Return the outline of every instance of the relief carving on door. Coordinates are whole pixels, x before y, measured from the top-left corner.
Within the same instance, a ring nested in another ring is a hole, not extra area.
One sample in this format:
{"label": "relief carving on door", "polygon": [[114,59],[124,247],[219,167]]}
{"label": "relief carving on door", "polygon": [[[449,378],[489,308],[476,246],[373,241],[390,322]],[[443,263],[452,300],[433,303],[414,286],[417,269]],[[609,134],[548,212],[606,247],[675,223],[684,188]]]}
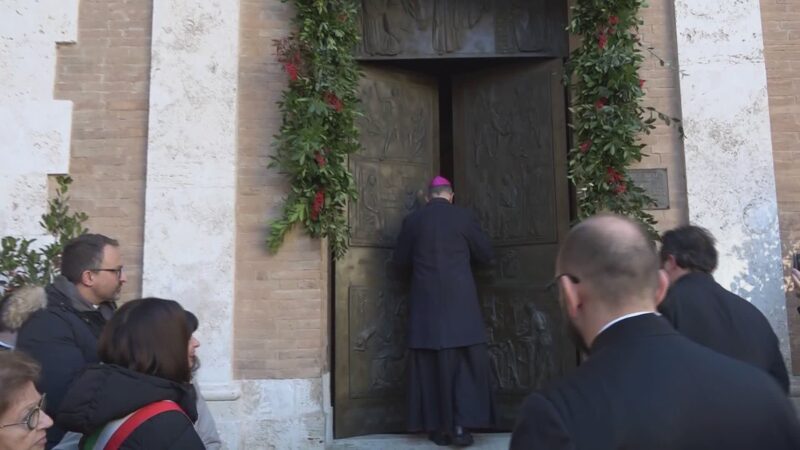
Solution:
{"label": "relief carving on door", "polygon": [[467,185],[467,195],[483,226],[496,245],[547,243],[556,241],[556,233],[553,159],[550,135],[542,125],[550,122],[549,93],[541,89],[534,90],[531,83],[516,86],[499,82],[479,92],[465,104],[464,116],[466,143],[470,150],[466,155],[465,171],[467,179],[479,181]]}
{"label": "relief carving on door", "polygon": [[[404,217],[420,205],[419,195],[438,168],[439,148],[438,80],[432,76],[364,64],[359,86],[362,114],[358,119],[362,151],[349,155],[349,166],[359,198],[348,204],[348,224],[351,228],[350,247],[346,255],[335,263],[334,362],[334,405],[337,412],[334,418],[334,432],[338,437],[374,433],[399,432],[404,429],[405,405],[403,398],[405,384],[407,352],[405,332],[406,327],[408,284],[389,263]],[[385,37],[384,45],[391,45],[391,37]]]}
{"label": "relief carving on door", "polygon": [[364,151],[351,157],[351,168],[359,194],[358,200],[349,207],[349,220],[352,227],[351,245],[364,246],[389,247],[394,245],[404,217],[419,206],[421,190],[430,174],[430,149],[435,147],[436,131],[429,128],[439,120],[432,115],[438,110],[431,103],[431,96],[424,92],[418,92],[401,86],[388,79],[366,81],[361,87],[362,104],[365,112],[358,124],[362,131],[361,140]]}
{"label": "relief carving on door", "polygon": [[362,42],[358,54],[362,59],[404,56],[450,56],[536,53],[545,56],[566,56],[567,44],[563,31],[566,26],[566,5],[550,0],[361,0],[359,5],[362,31]]}
{"label": "relief carving on door", "polygon": [[493,284],[479,284],[479,290],[489,342],[489,352],[493,381],[496,392],[503,394],[519,394],[543,386],[548,380],[562,373],[560,347],[564,324],[555,294],[546,290],[542,287],[520,286],[520,266],[517,249],[511,248],[498,252],[498,278]]}
{"label": "relief carving on door", "polygon": [[390,287],[373,288],[362,286],[351,286],[349,299],[350,305],[350,335],[351,339],[350,352],[351,370],[368,376],[350,378],[351,398],[384,397],[388,395],[403,394],[406,378],[406,367],[407,345],[405,337],[407,302],[407,293]]}

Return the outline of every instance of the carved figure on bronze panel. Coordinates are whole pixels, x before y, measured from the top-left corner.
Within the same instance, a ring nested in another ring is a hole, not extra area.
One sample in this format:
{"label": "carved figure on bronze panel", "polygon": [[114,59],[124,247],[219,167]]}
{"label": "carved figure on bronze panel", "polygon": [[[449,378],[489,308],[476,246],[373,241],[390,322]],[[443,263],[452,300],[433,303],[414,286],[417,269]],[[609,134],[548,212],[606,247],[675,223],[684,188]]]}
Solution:
{"label": "carved figure on bronze panel", "polygon": [[475,109],[472,111],[475,115],[467,125],[468,129],[475,130],[473,135],[474,157],[474,167],[481,167],[484,161],[491,161],[495,156],[495,152],[503,148],[503,142],[512,135],[513,122],[509,121],[508,115],[501,110],[502,105],[493,100],[491,93],[482,90],[478,95]]}
{"label": "carved figure on bronze panel", "polygon": [[405,13],[417,23],[417,30],[426,30],[430,27],[431,13],[428,0],[401,0],[401,4]]}
{"label": "carved figure on bronze panel", "polygon": [[355,181],[359,189],[359,200],[354,203],[355,213],[355,221],[353,224],[353,236],[359,240],[378,243],[382,240],[383,224],[382,212],[379,197],[380,188],[378,182],[377,169],[365,162],[356,162]]}
{"label": "carved figure on bronze panel", "polygon": [[406,146],[410,151],[411,155],[415,158],[420,156],[424,149],[425,139],[427,135],[427,128],[428,118],[424,109],[420,106],[411,117],[411,126],[408,131],[406,137]]}
{"label": "carved figure on bronze panel", "polygon": [[401,51],[401,42],[391,21],[390,9],[392,0],[365,0],[361,2],[362,38],[362,44],[366,52],[371,55],[392,56],[399,54]]}
{"label": "carved figure on bronze panel", "polygon": [[[405,359],[407,351],[404,341],[404,316],[405,305],[394,296],[390,294],[390,300],[380,299],[382,310],[377,322],[382,332],[378,334],[377,348],[372,360],[372,379],[371,386],[373,390],[400,387],[405,375]],[[383,289],[379,295],[384,296]]]}
{"label": "carved figure on bronze panel", "polygon": [[461,49],[463,36],[465,32],[473,28],[480,20],[488,8],[488,2],[484,0],[434,0],[433,35],[433,49],[440,54],[455,52]]}
{"label": "carved figure on bronze panel", "polygon": [[548,1],[511,0],[511,16],[513,21],[514,37],[517,49],[522,52],[530,52],[546,50],[548,34],[547,30],[548,10]]}
{"label": "carved figure on bronze panel", "polygon": [[500,276],[502,280],[512,280],[518,277],[520,268],[520,264],[517,250],[511,249],[503,252],[499,259],[499,264]]}
{"label": "carved figure on bronze panel", "polygon": [[532,336],[535,336],[535,351],[534,355],[535,359],[533,365],[536,369],[537,376],[535,380],[535,387],[541,386],[556,374],[557,370],[554,358],[555,354],[553,333],[554,329],[550,324],[548,319],[544,312],[540,311],[532,304],[530,304],[532,328]]}
{"label": "carved figure on bronze panel", "polygon": [[360,309],[368,308],[374,312],[372,319],[360,330],[355,330],[355,336],[352,349],[362,354],[369,359],[369,390],[374,391],[400,387],[404,375],[406,350],[404,343],[404,314],[405,306],[401,297],[395,295],[387,289],[374,289],[359,288],[356,294],[357,304]]}

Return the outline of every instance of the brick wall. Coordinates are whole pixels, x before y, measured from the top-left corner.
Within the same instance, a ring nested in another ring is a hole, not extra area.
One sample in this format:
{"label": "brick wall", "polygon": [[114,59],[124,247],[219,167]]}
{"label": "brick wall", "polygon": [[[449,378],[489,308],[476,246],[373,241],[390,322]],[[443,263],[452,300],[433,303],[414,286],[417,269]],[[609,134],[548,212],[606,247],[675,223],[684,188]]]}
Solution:
{"label": "brick wall", "polygon": [[73,208],[84,211],[91,217],[87,224],[90,230],[120,239],[128,282],[122,293],[123,300],[140,296],[148,109],[152,2],[123,0],[81,0],[80,5],[77,43],[59,46],[56,73],[55,98],[74,101],[70,169],[75,182],[71,191]]}
{"label": "brick wall", "polygon": [[297,232],[289,236],[278,254],[272,256],[265,251],[266,222],[280,214],[280,202],[288,187],[284,177],[267,167],[272,141],[280,123],[280,116],[276,103],[286,85],[286,77],[276,60],[273,40],[283,38],[288,34],[293,10],[278,0],[242,0],[241,7],[238,155],[237,238],[237,286],[235,313],[235,376],[242,379],[319,377],[327,364],[328,317],[328,296],[323,281],[327,270],[320,241],[309,239]]}
{"label": "brick wall", "polygon": [[[645,47],[653,47],[653,52],[657,57],[649,53],[640,75],[645,81],[645,103],[672,117],[680,117],[680,93],[678,75],[677,51],[674,8],[672,2],[657,1],[651,2],[649,7],[642,10],[643,25],[641,29],[641,35]],[[648,145],[646,150],[650,155],[635,167],[640,168],[667,168],[670,203],[670,209],[650,211],[658,221],[657,229],[662,232],[688,222],[688,213],[683,146],[676,128],[657,122],[657,129],[649,136],[645,136],[644,143]],[[665,65],[661,66],[658,57],[665,61]]]}
{"label": "brick wall", "polygon": [[[800,250],[800,0],[762,0],[761,5],[767,73],[769,101],[780,227],[784,262],[788,276],[789,259],[792,253]],[[800,302],[791,293],[787,293],[786,299],[794,373],[800,375],[800,318],[795,310]]]}

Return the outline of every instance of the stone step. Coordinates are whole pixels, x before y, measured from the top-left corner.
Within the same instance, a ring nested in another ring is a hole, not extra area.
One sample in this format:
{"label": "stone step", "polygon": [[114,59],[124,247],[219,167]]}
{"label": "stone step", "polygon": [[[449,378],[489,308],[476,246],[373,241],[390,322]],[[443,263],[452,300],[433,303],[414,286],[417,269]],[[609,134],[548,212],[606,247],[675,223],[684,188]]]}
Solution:
{"label": "stone step", "polygon": [[[337,450],[372,450],[379,449],[383,450],[422,449],[430,450],[446,448],[437,446],[428,440],[426,436],[420,435],[373,435],[335,440],[327,446],[328,449]],[[472,450],[505,450],[509,448],[510,433],[493,433],[489,434],[476,434],[474,446],[467,447]]]}

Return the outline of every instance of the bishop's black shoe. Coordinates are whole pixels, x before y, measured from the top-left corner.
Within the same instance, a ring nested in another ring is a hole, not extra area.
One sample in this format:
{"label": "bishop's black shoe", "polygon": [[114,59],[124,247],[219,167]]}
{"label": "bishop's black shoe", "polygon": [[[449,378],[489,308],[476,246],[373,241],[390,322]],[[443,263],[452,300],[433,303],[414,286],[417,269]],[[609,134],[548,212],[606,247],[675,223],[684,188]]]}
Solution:
{"label": "bishop's black shoe", "polygon": [[440,430],[436,430],[438,431],[429,432],[428,436],[429,440],[430,440],[438,446],[449,446],[451,443],[451,438],[449,434],[444,432]]}
{"label": "bishop's black shoe", "polygon": [[474,439],[472,435],[461,427],[460,426],[456,426],[452,435],[451,441],[453,445],[461,447],[466,447],[471,445],[474,443]]}

